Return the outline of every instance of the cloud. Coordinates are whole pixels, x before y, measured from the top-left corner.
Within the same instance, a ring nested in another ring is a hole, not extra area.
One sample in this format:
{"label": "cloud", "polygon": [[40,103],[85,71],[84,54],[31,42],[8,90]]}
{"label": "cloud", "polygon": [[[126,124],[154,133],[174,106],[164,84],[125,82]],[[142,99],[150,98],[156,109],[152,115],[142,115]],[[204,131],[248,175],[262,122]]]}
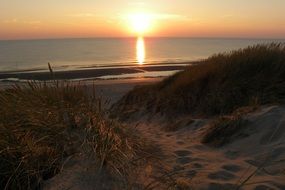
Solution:
{"label": "cloud", "polygon": [[152,17],[159,20],[191,20],[191,18],[187,16],[183,15],[175,14],[152,14]]}
{"label": "cloud", "polygon": [[138,1],[136,2],[130,2],[129,5],[134,6],[143,6],[147,4],[144,2]]}
{"label": "cloud", "polygon": [[18,23],[18,19],[17,18],[13,18],[13,19],[4,20],[3,23],[11,24],[12,23]]}
{"label": "cloud", "polygon": [[23,21],[23,23],[28,24],[34,25],[39,24],[41,24],[41,21]]}
{"label": "cloud", "polygon": [[125,15],[118,16],[123,19],[127,19],[127,20],[134,17],[134,16],[139,15],[144,15],[149,18],[153,20],[175,20],[179,21],[194,20],[190,17],[185,15],[175,14],[159,13],[133,13]]}
{"label": "cloud", "polygon": [[224,15],[220,18],[225,19],[231,19],[235,16],[231,14],[226,14],[228,15]]}
{"label": "cloud", "polygon": [[8,19],[3,21],[3,23],[10,24],[23,24],[36,25],[41,24],[41,21],[33,20],[23,20],[16,18],[12,18],[14,19]]}
{"label": "cloud", "polygon": [[77,13],[79,14],[66,15],[70,17],[87,18],[97,17],[99,16],[93,13]]}

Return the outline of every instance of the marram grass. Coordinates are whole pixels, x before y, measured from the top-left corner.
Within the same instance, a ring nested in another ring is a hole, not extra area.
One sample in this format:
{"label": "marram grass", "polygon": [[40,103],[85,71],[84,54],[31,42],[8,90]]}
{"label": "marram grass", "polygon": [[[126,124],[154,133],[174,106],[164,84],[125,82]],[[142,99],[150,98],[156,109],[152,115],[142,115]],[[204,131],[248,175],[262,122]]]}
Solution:
{"label": "marram grass", "polygon": [[98,170],[105,168],[112,171],[114,175],[126,176],[132,159],[134,158],[137,152],[139,145],[126,131],[121,125],[108,119],[105,112],[102,108],[102,103],[100,99],[96,97],[94,92],[87,93],[87,89],[84,85],[54,81],[51,83],[45,83],[31,82],[27,84],[16,85],[9,89],[0,91],[0,189],[36,189],[40,187],[43,181],[48,179],[59,173],[66,159],[70,156],[77,153],[79,147],[83,144],[89,147],[88,149],[93,156],[98,164]]}
{"label": "marram grass", "polygon": [[211,115],[228,114],[241,107],[250,105],[254,101],[258,101],[259,104],[284,103],[285,97],[285,44],[268,44],[266,45],[258,45],[226,53],[222,53],[214,55],[168,78],[157,84],[139,87],[136,88],[123,97],[117,104],[113,106],[113,111],[123,118],[129,117],[138,112],[148,113],[151,115],[158,113],[170,116],[182,114],[195,114],[207,116]]}

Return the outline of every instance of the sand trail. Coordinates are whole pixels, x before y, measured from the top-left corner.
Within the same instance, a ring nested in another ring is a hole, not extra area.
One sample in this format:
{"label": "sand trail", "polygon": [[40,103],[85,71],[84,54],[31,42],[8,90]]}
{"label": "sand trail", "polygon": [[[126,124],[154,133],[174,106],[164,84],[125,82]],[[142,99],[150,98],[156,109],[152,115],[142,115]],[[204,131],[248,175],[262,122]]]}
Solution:
{"label": "sand trail", "polygon": [[[175,131],[167,131],[165,123],[157,122],[148,122],[144,120],[138,123],[131,123],[130,126],[135,126],[140,135],[155,147],[160,149],[160,152],[153,153],[159,157],[154,160],[150,160],[149,164],[139,171],[140,175],[137,179],[137,186],[133,186],[132,189],[166,189],[231,190],[243,189],[248,190],[261,190],[266,189],[281,190],[285,189],[285,107],[272,106],[270,107],[265,107],[253,113],[246,115],[245,118],[249,121],[241,138],[235,139],[230,143],[222,147],[211,147],[201,143],[201,139],[209,126],[209,120],[194,119],[193,122],[188,122],[190,118],[182,118],[187,121]],[[69,163],[62,172],[46,183],[45,189],[49,190],[58,189],[86,190],[101,189],[115,189],[117,181],[110,179],[108,174],[101,173],[100,176],[96,175],[96,169],[93,162],[89,158],[81,157],[79,159]]]}
{"label": "sand trail", "polygon": [[[145,138],[150,140],[153,144],[161,149],[162,153],[161,158],[164,167],[154,170],[153,177],[154,182],[157,178],[165,184],[171,183],[177,189],[206,189],[213,190],[217,189],[221,190],[240,189],[285,189],[285,108],[272,106],[266,107],[245,117],[249,122],[246,132],[247,136],[237,140],[221,148],[215,148],[204,145],[200,142],[204,132],[209,126],[209,121],[205,120],[195,120],[190,124],[183,127],[176,131],[167,132],[162,124],[158,123],[149,123],[143,122],[136,127]],[[169,174],[164,181],[157,176],[165,176],[165,172]],[[166,189],[165,185],[154,189]],[[155,168],[156,164],[152,165]]]}

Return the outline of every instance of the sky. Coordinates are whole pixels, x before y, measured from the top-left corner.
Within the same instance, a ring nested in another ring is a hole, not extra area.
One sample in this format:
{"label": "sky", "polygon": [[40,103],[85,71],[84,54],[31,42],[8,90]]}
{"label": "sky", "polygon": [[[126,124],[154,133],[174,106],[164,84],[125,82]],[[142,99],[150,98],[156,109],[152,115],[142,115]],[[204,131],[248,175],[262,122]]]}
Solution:
{"label": "sky", "polygon": [[[230,38],[234,37],[243,38],[285,38],[285,0],[191,0],[114,0],[110,1],[106,0],[0,0],[0,39],[72,38],[99,37],[123,37],[136,36],[139,32],[135,30],[134,22],[147,24],[142,32],[144,36],[163,37],[219,37]],[[138,19],[136,15],[140,14],[147,18]]]}

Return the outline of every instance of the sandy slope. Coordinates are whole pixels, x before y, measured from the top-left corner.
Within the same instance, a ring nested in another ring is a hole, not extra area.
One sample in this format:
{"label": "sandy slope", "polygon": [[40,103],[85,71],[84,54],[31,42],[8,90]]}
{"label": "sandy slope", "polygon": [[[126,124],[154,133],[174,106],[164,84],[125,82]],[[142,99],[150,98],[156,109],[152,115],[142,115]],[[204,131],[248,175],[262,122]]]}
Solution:
{"label": "sandy slope", "polygon": [[[131,126],[136,126],[141,135],[155,146],[161,149],[160,159],[151,163],[142,171],[138,182],[154,189],[165,189],[171,185],[176,185],[176,189],[191,189],[230,190],[235,189],[253,173],[253,177],[240,189],[254,189],[258,190],[271,189],[285,189],[285,107],[279,106],[267,106],[244,117],[249,121],[245,131],[248,136],[238,140],[221,148],[213,148],[200,143],[202,137],[205,131],[209,126],[209,120],[195,119],[191,124],[191,118],[183,117],[179,123],[181,128],[172,133],[165,130],[165,122],[158,121],[149,123],[144,119],[130,123]],[[84,157],[74,158],[63,168],[63,172],[52,179],[46,184],[44,189],[50,190],[55,189],[87,190],[96,189],[110,189],[111,185],[114,188],[110,183],[103,183],[102,176],[95,175],[95,170],[91,159]],[[109,98],[113,102],[119,98],[127,91],[131,89],[134,85],[127,82],[122,84],[118,83],[102,84],[97,84],[100,92],[104,96]],[[154,81],[140,81],[134,84],[145,84]],[[104,182],[113,180],[103,177]]]}
{"label": "sandy slope", "polygon": [[[83,147],[79,147],[78,154],[71,156],[73,157],[68,158],[61,172],[57,175],[44,183],[43,188],[45,190],[87,190],[116,189],[120,189],[118,186],[119,182],[114,179],[110,177],[106,171],[102,171],[98,173],[98,169],[95,165],[95,160],[93,156],[87,155]],[[95,93],[103,98],[103,100],[108,102],[107,107],[119,99],[127,92],[137,85],[144,85],[159,81],[163,78],[139,78],[137,79],[108,80],[94,81],[95,89],[96,89]],[[90,91],[92,91],[93,81],[90,81],[85,83]]]}
{"label": "sandy slope", "polygon": [[[230,190],[235,189],[253,173],[256,174],[240,189],[254,189],[258,190],[269,189],[285,189],[285,111],[285,107],[266,107],[259,111],[251,114],[247,117],[250,121],[248,133],[250,136],[236,141],[222,148],[212,148],[200,143],[203,133],[208,126],[209,121],[196,119],[192,124],[184,126],[179,130],[175,132],[166,132],[161,124],[142,122],[137,127],[140,133],[162,151],[159,161],[152,162],[141,172],[140,183],[155,189],[166,189],[171,185],[176,185],[176,189],[189,189]],[[97,175],[91,159],[85,158],[81,159],[66,167],[61,174],[52,179],[46,187],[47,190],[58,189],[88,190],[95,189],[113,189],[117,186],[111,183],[112,179]],[[260,166],[260,170],[256,171]]]}
{"label": "sandy slope", "polygon": [[[226,190],[235,189],[252,174],[256,174],[248,181],[247,181],[241,189],[254,189],[258,190],[267,189],[285,189],[285,107],[266,107],[254,113],[250,114],[245,118],[249,120],[247,128],[248,137],[238,140],[222,148],[211,148],[200,143],[201,138],[209,122],[205,120],[196,120],[192,123],[175,132],[165,132],[160,124],[148,124],[144,123],[140,124],[138,128],[142,134],[152,140],[155,144],[161,148],[164,154],[162,158],[170,175],[177,180],[178,186],[196,189],[211,189],[216,190],[224,189]],[[158,171],[155,175],[161,175]]]}

